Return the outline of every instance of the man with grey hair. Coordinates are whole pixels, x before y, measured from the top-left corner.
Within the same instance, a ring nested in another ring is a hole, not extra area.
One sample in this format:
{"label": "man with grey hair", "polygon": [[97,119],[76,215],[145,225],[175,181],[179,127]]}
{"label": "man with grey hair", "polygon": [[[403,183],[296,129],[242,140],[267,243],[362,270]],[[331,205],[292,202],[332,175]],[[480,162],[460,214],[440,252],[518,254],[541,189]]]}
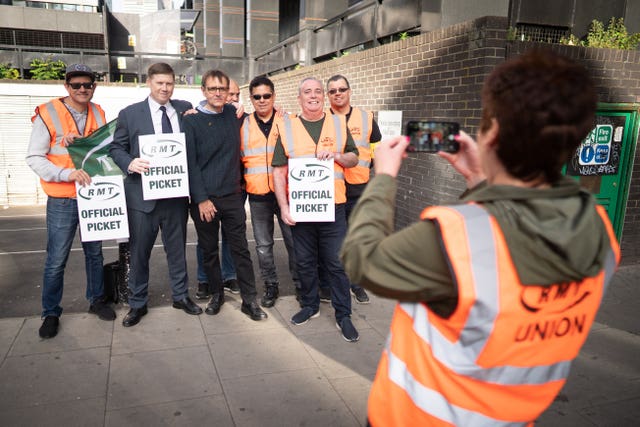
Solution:
{"label": "man with grey hair", "polygon": [[[300,85],[298,99],[302,112],[294,117],[285,116],[280,124],[272,162],[275,190],[283,221],[291,226],[298,273],[301,281],[301,301],[302,309],[290,319],[293,324],[300,325],[319,315],[319,286],[318,267],[325,269],[329,278],[332,297],[332,304],[335,310],[336,325],[345,340],[352,342],[359,340],[359,335],[351,321],[351,299],[349,293],[349,283],[337,254],[339,251],[346,232],[344,168],[354,167],[358,160],[358,151],[348,130],[343,116],[327,115],[324,110],[324,92],[322,82],[314,78],[305,78]],[[290,212],[287,190],[287,183],[289,172],[288,163],[289,159],[301,158],[313,157],[319,160],[334,160],[335,221],[323,222],[296,222]]]}

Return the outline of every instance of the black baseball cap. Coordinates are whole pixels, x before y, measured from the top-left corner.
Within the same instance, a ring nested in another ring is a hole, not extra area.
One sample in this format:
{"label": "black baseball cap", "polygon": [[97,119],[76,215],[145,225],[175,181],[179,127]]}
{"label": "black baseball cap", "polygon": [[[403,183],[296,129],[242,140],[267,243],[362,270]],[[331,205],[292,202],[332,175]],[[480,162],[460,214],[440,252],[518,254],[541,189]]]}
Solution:
{"label": "black baseball cap", "polygon": [[67,65],[65,79],[68,82],[70,78],[77,76],[87,76],[91,78],[92,82],[95,81],[95,75],[89,66],[82,64],[72,64],[68,66]]}

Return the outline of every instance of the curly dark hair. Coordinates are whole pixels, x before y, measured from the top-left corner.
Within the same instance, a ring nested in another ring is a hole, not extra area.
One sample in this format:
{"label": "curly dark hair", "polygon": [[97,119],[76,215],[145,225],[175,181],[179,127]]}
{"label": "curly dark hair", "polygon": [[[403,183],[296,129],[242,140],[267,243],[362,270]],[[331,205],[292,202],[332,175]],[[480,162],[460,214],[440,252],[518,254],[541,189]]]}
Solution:
{"label": "curly dark hair", "polygon": [[483,110],[480,128],[485,132],[491,125],[491,119],[495,118],[499,124],[497,156],[511,175],[528,182],[540,179],[553,184],[560,178],[562,166],[568,161],[578,146],[595,124],[595,115],[597,96],[593,81],[584,67],[547,49],[532,49],[497,66],[487,78],[482,89]]}

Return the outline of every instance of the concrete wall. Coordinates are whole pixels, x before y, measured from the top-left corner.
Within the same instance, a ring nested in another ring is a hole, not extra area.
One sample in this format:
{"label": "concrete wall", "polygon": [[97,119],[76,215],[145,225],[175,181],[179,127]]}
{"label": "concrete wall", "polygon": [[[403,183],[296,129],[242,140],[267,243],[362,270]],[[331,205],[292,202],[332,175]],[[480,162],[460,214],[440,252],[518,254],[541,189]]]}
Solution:
{"label": "concrete wall", "polygon": [[0,5],[0,27],[22,29],[28,29],[71,32],[91,33],[104,34],[104,30],[102,14],[81,12],[63,11]]}
{"label": "concrete wall", "polygon": [[[528,43],[511,44],[506,41],[507,17],[484,17],[427,33],[311,66],[272,76],[277,92],[277,103],[289,111],[299,111],[296,98],[298,85],[303,78],[313,76],[325,80],[336,73],[344,74],[351,82],[353,104],[375,111],[384,110],[403,110],[403,123],[411,119],[432,118],[459,121],[463,129],[472,134],[476,132],[481,113],[480,90],[486,75],[509,55],[508,49],[519,49],[527,47]],[[438,157],[426,154],[413,154],[405,161],[399,177],[400,189],[398,194],[396,225],[402,227],[416,220],[421,211],[426,205],[453,202],[464,189],[464,182],[449,165]],[[640,51],[622,51],[554,45],[546,45],[576,59],[593,71],[598,85],[600,101],[640,103]],[[640,239],[640,150],[636,150],[622,238],[624,263],[640,263],[640,252],[637,243]]]}

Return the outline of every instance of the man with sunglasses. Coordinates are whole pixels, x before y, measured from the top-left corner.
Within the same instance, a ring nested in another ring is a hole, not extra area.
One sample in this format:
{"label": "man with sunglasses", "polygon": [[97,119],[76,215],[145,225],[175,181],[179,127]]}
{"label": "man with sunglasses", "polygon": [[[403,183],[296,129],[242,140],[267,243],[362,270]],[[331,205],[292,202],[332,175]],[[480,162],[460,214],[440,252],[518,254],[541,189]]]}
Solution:
{"label": "man with sunglasses", "polygon": [[263,307],[272,307],[279,296],[279,281],[276,271],[273,249],[274,214],[278,221],[288,255],[290,272],[296,289],[300,288],[299,280],[296,268],[291,229],[283,222],[280,210],[274,192],[273,175],[271,163],[277,136],[274,125],[277,115],[274,107],[275,91],[273,82],[268,77],[260,76],[253,79],[249,85],[250,99],[255,111],[245,118],[241,130],[241,150],[244,169],[244,178],[249,199],[251,219],[260,271],[265,288],[261,303]]}
{"label": "man with sunglasses", "polygon": [[209,70],[202,76],[202,92],[206,99],[205,103],[197,107],[197,113],[185,117],[184,126],[187,148],[191,204],[191,216],[194,222],[203,256],[203,263],[212,294],[211,299],[206,308],[206,314],[217,315],[225,301],[220,266],[218,240],[221,226],[228,242],[238,278],[242,300],[241,311],[253,320],[258,321],[267,318],[267,314],[257,304],[254,272],[246,237],[246,215],[241,183],[242,179],[240,151],[240,127],[242,122],[235,107],[227,103],[227,94],[229,90],[229,77],[220,70]]}
{"label": "man with sunglasses", "polygon": [[[47,339],[58,335],[59,318],[63,310],[60,305],[63,292],[65,267],[79,222],[77,206],[75,181],[84,186],[91,182],[91,178],[84,170],[75,168],[66,147],[79,137],[87,136],[106,123],[105,114],[100,106],[91,102],[96,87],[94,74],[88,66],[81,64],[67,66],[64,86],[69,96],[54,99],[37,107],[32,118],[33,126],[26,158],[26,162],[40,178],[42,187],[47,195],[47,257],[45,265],[42,290],[43,322],[39,330],[40,338]],[[86,296],[90,304],[89,313],[95,314],[102,320],[113,321],[116,316],[114,310],[103,301],[103,266],[102,241],[82,243],[87,280]]]}
{"label": "man with sunglasses", "polygon": [[[358,165],[344,170],[347,200],[345,206],[347,222],[353,209],[364,190],[369,180],[373,149],[372,145],[381,141],[381,133],[377,123],[374,119],[372,113],[352,106],[350,98],[351,90],[348,80],[345,76],[339,74],[333,76],[327,80],[327,92],[330,104],[330,114],[344,115],[347,122],[347,125],[358,149]],[[351,283],[350,288],[352,293],[359,304],[369,304],[369,298],[365,290],[358,285]],[[321,273],[321,287],[325,280]]]}

